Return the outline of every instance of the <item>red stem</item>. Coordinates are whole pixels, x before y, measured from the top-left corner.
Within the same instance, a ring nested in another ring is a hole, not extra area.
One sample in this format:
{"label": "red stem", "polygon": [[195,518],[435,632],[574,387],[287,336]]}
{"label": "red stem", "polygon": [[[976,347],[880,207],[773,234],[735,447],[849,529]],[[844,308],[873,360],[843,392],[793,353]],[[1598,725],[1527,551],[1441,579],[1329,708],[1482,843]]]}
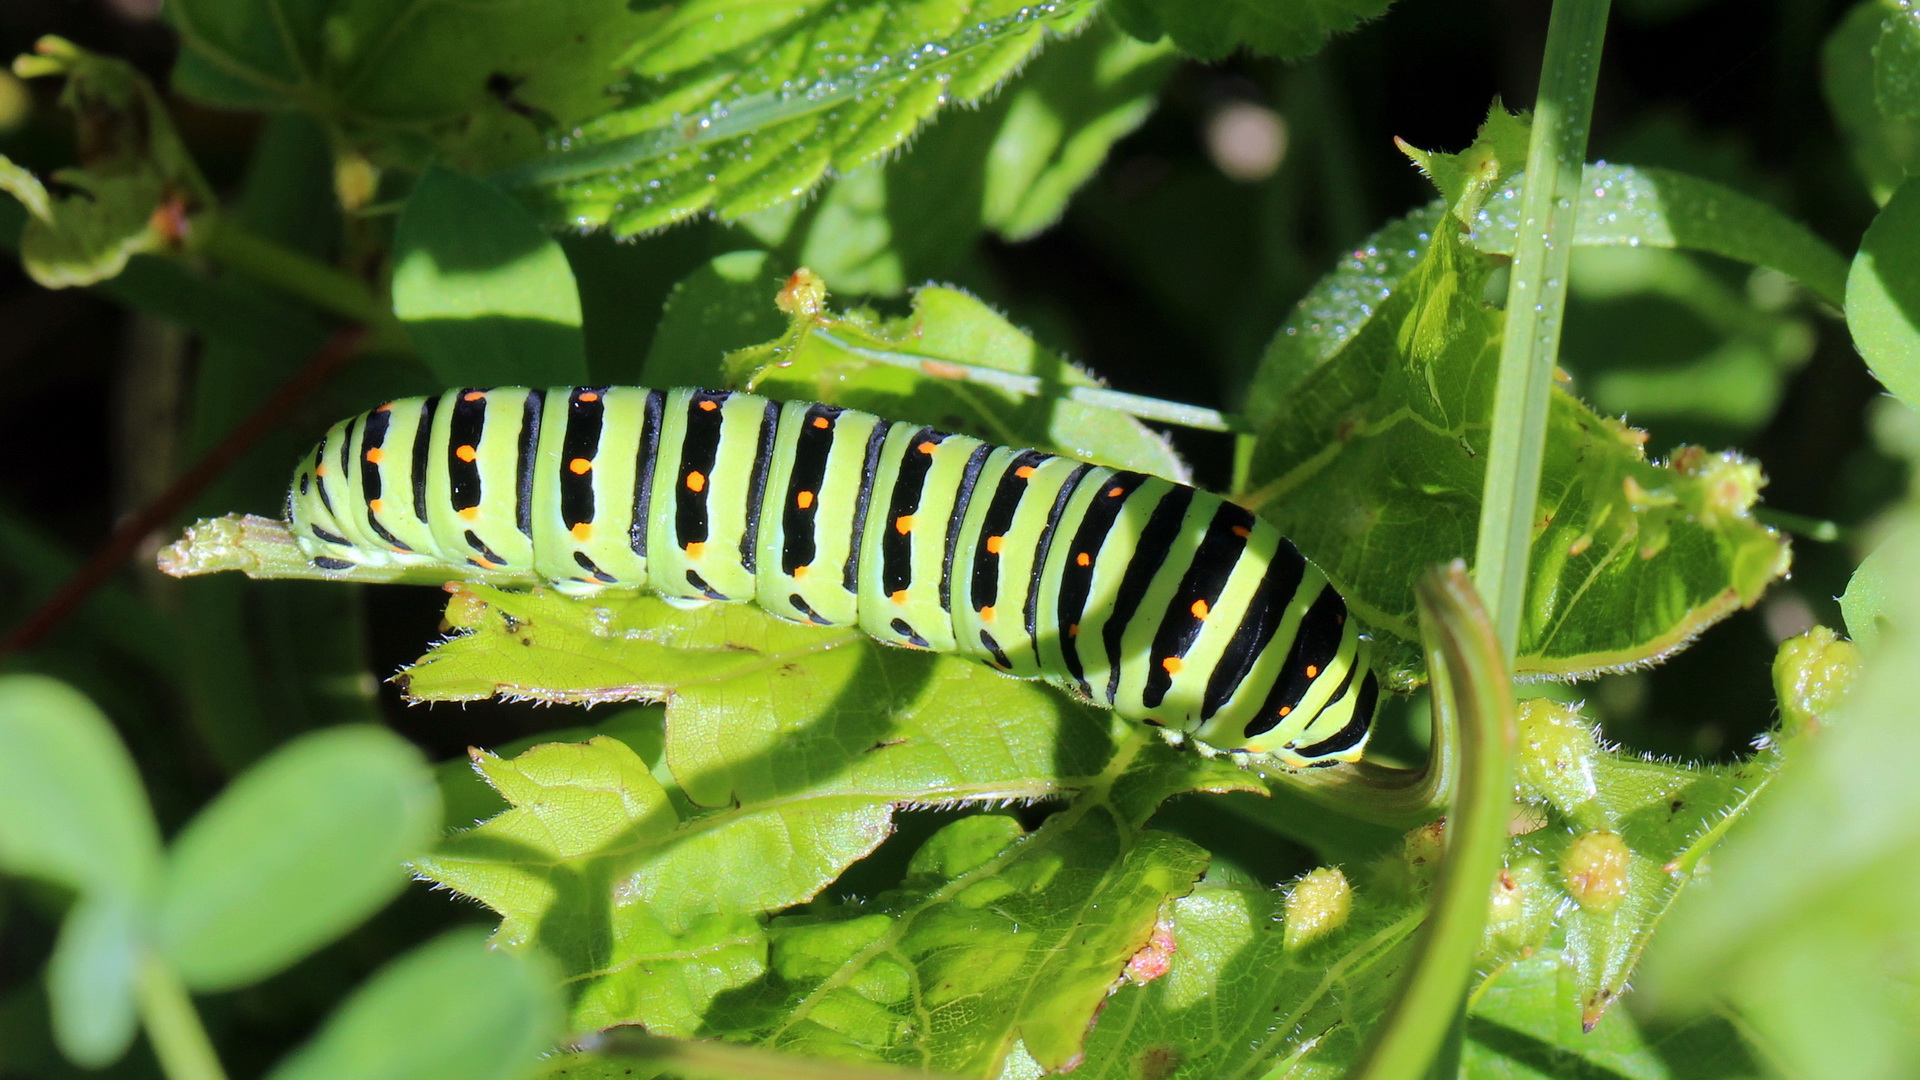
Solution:
{"label": "red stem", "polygon": [[165,525],[301,401],[320,387],[352,356],[367,333],[365,326],[351,325],[336,331],[291,377],[154,500],[116,527],[110,539],[52,596],[0,643],[0,657],[29,648],[43,639],[99,588],[148,536]]}

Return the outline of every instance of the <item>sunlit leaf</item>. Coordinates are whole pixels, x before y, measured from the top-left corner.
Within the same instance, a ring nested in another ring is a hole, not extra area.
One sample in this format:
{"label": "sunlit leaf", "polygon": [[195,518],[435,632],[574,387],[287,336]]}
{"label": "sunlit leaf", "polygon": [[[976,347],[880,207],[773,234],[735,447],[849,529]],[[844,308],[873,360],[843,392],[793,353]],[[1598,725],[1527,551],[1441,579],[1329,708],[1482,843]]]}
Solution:
{"label": "sunlit leaf", "polygon": [[443,385],[579,385],[587,380],[581,309],[573,275],[561,248],[517,203],[486,182],[434,167],[421,178],[400,215],[395,234],[393,305],[426,364]]}
{"label": "sunlit leaf", "polygon": [[1878,102],[1875,53],[1898,6],[1895,0],[1864,0],[1853,7],[1828,36],[1821,53],[1824,95],[1876,202],[1884,203],[1908,174],[1920,170],[1920,118],[1903,118],[1883,113]]}
{"label": "sunlit leaf", "polygon": [[1855,345],[1883,386],[1910,407],[1920,408],[1920,179],[1914,179],[1897,189],[1868,229],[1847,280],[1846,314]]}

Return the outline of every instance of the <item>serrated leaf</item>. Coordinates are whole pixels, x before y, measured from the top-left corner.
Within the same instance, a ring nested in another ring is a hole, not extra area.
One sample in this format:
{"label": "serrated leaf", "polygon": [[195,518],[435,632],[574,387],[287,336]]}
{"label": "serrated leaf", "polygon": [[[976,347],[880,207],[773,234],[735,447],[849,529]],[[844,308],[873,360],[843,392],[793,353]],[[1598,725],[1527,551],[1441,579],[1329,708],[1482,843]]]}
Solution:
{"label": "serrated leaf", "polygon": [[118,276],[132,255],[178,245],[180,238],[170,220],[181,220],[190,209],[213,204],[213,197],[188,156],[160,99],[145,78],[124,61],[91,53],[56,37],[45,37],[15,65],[23,76],[65,76],[60,100],[82,126],[80,167],[57,170],[51,178],[72,193],[55,197],[30,173],[0,155],[0,190],[13,195],[30,212],[19,242],[23,266],[35,281],[49,289],[92,284]]}
{"label": "serrated leaf", "polygon": [[176,842],[155,916],[159,947],[189,987],[207,991],[248,984],[280,970],[345,932],[380,908],[405,886],[404,861],[427,847],[441,818],[437,789],[416,749],[384,729],[347,725],[297,739],[243,775],[188,825]]}
{"label": "serrated leaf", "polygon": [[1896,190],[1867,230],[1847,280],[1846,305],[1847,322],[1856,347],[1882,385],[1910,407],[1920,408],[1920,179],[1911,179]]}
{"label": "serrated leaf", "polygon": [[778,287],[781,277],[770,254],[760,251],[737,251],[720,254],[676,284],[665,305],[642,371],[644,384],[656,387],[723,386],[725,359],[730,352],[759,344],[784,332],[788,321],[768,299]]}
{"label": "serrated leaf", "polygon": [[[1451,241],[1431,245],[1420,263],[1333,356],[1319,365],[1269,418],[1257,438],[1242,502],[1270,519],[1330,575],[1362,618],[1407,644],[1414,640],[1412,580],[1420,568],[1471,554],[1477,522],[1502,319],[1481,301],[1490,263]],[[1784,541],[1748,514],[1760,482],[1757,468],[1736,455],[1684,449],[1665,465],[1646,461],[1639,434],[1556,390],[1550,415],[1530,582],[1515,670],[1571,674],[1609,668],[1664,655],[1728,612],[1751,603],[1788,564]],[[1412,646],[1388,641],[1384,656],[1403,678],[1411,675]]]}
{"label": "serrated leaf", "polygon": [[868,903],[847,905],[774,920],[768,978],[760,985],[716,1004],[711,1030],[812,1056],[878,1060],[970,1076],[994,1076],[1016,1043],[1045,1070],[1072,1069],[1082,1061],[1088,1026],[1130,959],[1147,944],[1168,900],[1186,894],[1205,864],[1205,853],[1187,841],[1139,827],[1163,797],[1184,787],[1190,764],[1144,731],[1129,738],[1103,776],[1029,837],[1010,819],[988,816],[963,819],[937,833],[915,856],[902,887]]}
{"label": "serrated leaf", "polygon": [[581,227],[605,226],[622,236],[653,229],[708,209],[728,220],[803,196],[832,170],[844,173],[896,149],[931,115],[946,104],[976,104],[1013,73],[1052,34],[1071,32],[1083,25],[1093,6],[1086,0],[1018,4],[1010,0],[865,2],[770,9],[727,20],[725,0],[700,0],[677,9],[621,60],[633,76],[618,106],[570,130],[562,150],[503,175],[551,218]]}
{"label": "serrated leaf", "polygon": [[1908,174],[1920,169],[1920,120],[1894,118],[1883,113],[1877,104],[1875,51],[1894,6],[1894,0],[1864,0],[1853,7],[1831,33],[1822,47],[1821,60],[1824,95],[1875,201],[1883,204]]}
{"label": "serrated leaf", "polygon": [[1327,39],[1385,11],[1392,0],[1297,0],[1279,4],[1253,0],[1219,0],[1207,3],[1192,3],[1185,0],[1120,0],[1112,6],[1113,17],[1132,34],[1149,41],[1167,34],[1182,50],[1203,59],[1220,59],[1240,48],[1285,59],[1298,59],[1317,51]]}
{"label": "serrated leaf", "polygon": [[1779,1070],[1812,1077],[1899,1077],[1920,1066],[1920,1011],[1913,993],[1920,942],[1909,899],[1918,886],[1912,854],[1920,840],[1920,791],[1907,777],[1920,737],[1911,719],[1920,675],[1920,533],[1909,517],[1900,521],[1883,549],[1889,615],[1847,700],[1800,749],[1764,801],[1715,857],[1714,886],[1691,897],[1675,911],[1649,958],[1648,995],[1668,1013],[1688,1013],[1723,1003],[1733,1008],[1777,1057]]}
{"label": "serrated leaf", "polygon": [[137,770],[109,721],[86,697],[65,684],[44,676],[17,674],[0,677],[0,867],[13,874],[43,878],[81,892],[143,897],[153,884],[161,861],[159,836]]}
{"label": "serrated leaf", "polygon": [[394,236],[393,306],[426,364],[442,385],[580,385],[587,379],[581,308],[573,274],[560,247],[515,201],[484,181],[433,166],[420,178],[399,217]]}
{"label": "serrated leaf", "polygon": [[[786,333],[774,342],[730,355],[726,364],[730,382],[781,399],[816,400],[867,410],[892,420],[909,420],[967,432],[1003,445],[1036,448],[1185,481],[1189,473],[1165,439],[1128,414],[1067,398],[1073,388],[1099,385],[1088,373],[1046,349],[982,301],[958,289],[929,285],[914,291],[911,315],[884,321],[858,310],[840,316],[797,308]],[[1033,393],[1015,393],[984,383],[959,365],[1033,382]]]}
{"label": "serrated leaf", "polygon": [[561,1034],[561,1011],[551,965],[538,956],[521,956],[489,948],[480,932],[456,929],[392,961],[350,996],[314,1037],[269,1074],[270,1080],[518,1080],[533,1073],[540,1058]]}
{"label": "serrated leaf", "polygon": [[1277,1075],[1328,1080],[1345,1075],[1398,978],[1423,911],[1416,898],[1362,886],[1355,891],[1353,911],[1344,923],[1298,950],[1286,947],[1285,892],[1244,885],[1208,882],[1170,907],[1174,953],[1167,974],[1144,985],[1123,986],[1110,998],[1087,1046],[1087,1064],[1074,1074],[1097,1080],[1247,1078]]}
{"label": "serrated leaf", "polygon": [[1169,45],[1140,43],[1099,20],[1076,38],[1050,45],[1023,71],[1018,81],[977,109],[948,111],[915,138],[911,147],[897,159],[869,164],[829,184],[815,204],[803,210],[789,203],[742,222],[761,239],[822,276],[844,293],[897,296],[915,282],[945,279],[961,269],[982,233],[990,229],[1007,240],[1026,239],[1055,223],[1072,195],[1100,168],[1113,144],[1144,121],[1176,59]]}

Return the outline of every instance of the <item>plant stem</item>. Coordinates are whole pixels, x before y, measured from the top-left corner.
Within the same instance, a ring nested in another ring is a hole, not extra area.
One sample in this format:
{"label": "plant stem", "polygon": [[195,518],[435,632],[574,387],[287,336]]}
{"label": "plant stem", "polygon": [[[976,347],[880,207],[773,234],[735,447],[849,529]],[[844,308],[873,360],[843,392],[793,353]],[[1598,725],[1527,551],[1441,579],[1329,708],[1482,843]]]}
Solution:
{"label": "plant stem", "polygon": [[142,1021],[165,1076],[170,1080],[226,1080],[226,1076],[189,996],[173,971],[158,956],[148,955],[143,962],[136,985]]}
{"label": "plant stem", "polygon": [[1610,0],[1556,0],[1551,16],[1521,196],[1520,225],[1509,289],[1475,562],[1475,578],[1490,610],[1502,650],[1511,659],[1518,643],[1555,366],[1563,316],[1568,271],[1601,48]]}
{"label": "plant stem", "polygon": [[322,309],[370,328],[374,332],[371,346],[411,350],[404,329],[384,301],[356,277],[260,235],[217,210],[194,217],[185,233],[190,249],[243,274],[305,300]]}
{"label": "plant stem", "polygon": [[1407,972],[1350,1076],[1359,1080],[1414,1080],[1423,1075],[1459,1026],[1461,1004],[1484,933],[1489,897],[1502,864],[1512,800],[1516,731],[1510,678],[1499,641],[1461,562],[1424,575],[1417,590],[1427,663],[1433,679],[1433,707],[1456,734],[1459,750],[1455,800],[1446,830],[1445,852],[1434,879],[1428,915],[1416,937]]}

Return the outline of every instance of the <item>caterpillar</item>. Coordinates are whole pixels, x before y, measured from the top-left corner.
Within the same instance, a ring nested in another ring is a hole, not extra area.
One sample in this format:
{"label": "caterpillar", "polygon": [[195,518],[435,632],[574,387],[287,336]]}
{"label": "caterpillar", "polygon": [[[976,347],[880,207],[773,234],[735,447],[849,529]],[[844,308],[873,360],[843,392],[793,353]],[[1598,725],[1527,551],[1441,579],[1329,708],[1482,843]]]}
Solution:
{"label": "caterpillar", "polygon": [[1366,646],[1339,593],[1278,531],[1243,508],[1179,483],[823,404],[773,401],[745,392],[607,387],[461,389],[393,402],[337,423],[295,471],[286,516],[303,552],[322,570],[395,565],[443,568],[450,577],[550,587],[572,595],[642,588],[689,601],[749,601],[786,620],[856,627],[883,643],[967,655],[1015,677],[1046,680],[1122,716],[1188,734],[1210,748],[1303,766],[1353,760],[1362,754],[1380,688]]}

